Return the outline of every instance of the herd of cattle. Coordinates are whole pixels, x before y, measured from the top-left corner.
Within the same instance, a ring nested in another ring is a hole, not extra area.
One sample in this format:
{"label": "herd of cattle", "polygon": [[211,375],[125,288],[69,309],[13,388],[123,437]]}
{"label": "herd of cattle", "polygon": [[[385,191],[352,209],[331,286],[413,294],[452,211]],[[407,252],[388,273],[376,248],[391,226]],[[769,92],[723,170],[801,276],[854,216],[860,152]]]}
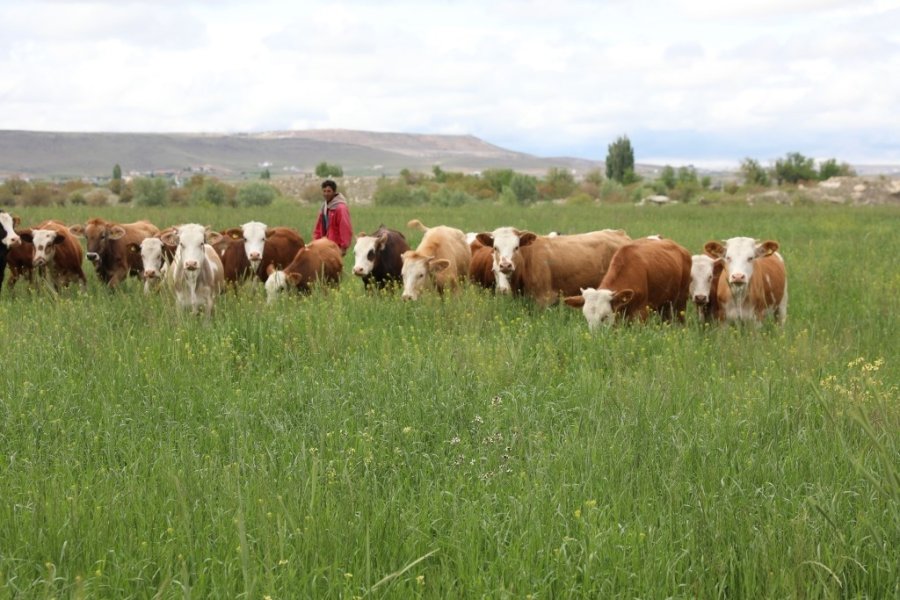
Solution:
{"label": "herd of cattle", "polygon": [[[412,250],[401,232],[382,226],[369,236],[361,232],[356,241],[353,274],[361,278],[367,288],[401,284],[403,300],[416,300],[425,289],[454,292],[464,279],[497,292],[526,296],[544,308],[562,298],[567,305],[582,309],[590,328],[619,318],[644,320],[654,311],[663,319],[683,321],[688,299],[694,301],[702,320],[761,322],[769,314],[783,325],[787,306],[786,270],[776,242],[740,237],[706,243],[703,254],[693,256],[675,241],[654,236],[632,240],[624,231],[608,229],[575,235],[541,235],[504,226],[491,232],[469,233],[447,226],[427,227],[415,219],[407,225],[425,233],[418,247]],[[75,282],[86,285],[80,236],[86,239],[87,255],[99,279],[113,289],[130,274],[143,277],[145,293],[162,286],[170,289],[181,308],[212,313],[216,296],[230,284],[254,277],[263,282],[270,302],[284,289],[307,291],[315,284],[338,284],[343,270],[343,257],[338,245],[324,238],[307,244],[293,228],[268,226],[255,220],[219,233],[196,223],[160,229],[148,221],[123,224],[94,218],[83,224],[68,225],[51,219],[29,228],[17,229],[20,219],[0,209],[0,291],[8,267],[10,288],[21,277],[31,280],[36,272],[57,287]]]}

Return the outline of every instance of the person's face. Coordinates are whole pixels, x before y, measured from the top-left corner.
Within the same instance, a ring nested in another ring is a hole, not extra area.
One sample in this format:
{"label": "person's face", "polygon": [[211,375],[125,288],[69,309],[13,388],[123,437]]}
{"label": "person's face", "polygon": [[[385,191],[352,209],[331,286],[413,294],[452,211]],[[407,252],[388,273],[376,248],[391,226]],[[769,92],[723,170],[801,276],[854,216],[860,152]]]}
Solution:
{"label": "person's face", "polygon": [[325,201],[328,202],[336,195],[336,191],[330,187],[326,187],[322,188],[322,194]]}

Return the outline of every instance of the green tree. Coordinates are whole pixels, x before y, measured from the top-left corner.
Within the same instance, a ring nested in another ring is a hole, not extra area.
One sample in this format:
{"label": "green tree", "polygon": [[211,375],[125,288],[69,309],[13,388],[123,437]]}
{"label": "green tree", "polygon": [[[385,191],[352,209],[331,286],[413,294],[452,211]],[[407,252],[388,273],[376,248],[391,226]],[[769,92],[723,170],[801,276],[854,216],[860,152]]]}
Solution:
{"label": "green tree", "polygon": [[606,172],[607,178],[622,183],[629,183],[636,180],[634,172],[634,152],[630,141],[627,136],[622,136],[608,146],[608,154],[606,160]]}
{"label": "green tree", "polygon": [[169,185],[167,179],[160,177],[136,178],[133,183],[133,200],[136,205],[143,206],[163,206],[167,204],[169,199],[168,195]]}
{"label": "green tree", "polygon": [[112,174],[112,178],[110,182],[109,187],[110,191],[117,195],[121,193],[122,185],[122,171],[120,166],[117,162],[114,166]]}
{"label": "green tree", "polygon": [[434,165],[432,169],[435,181],[439,183],[444,183],[447,179],[447,175],[445,171],[438,165]]}
{"label": "green tree", "polygon": [[269,169],[265,168],[260,174],[260,179],[263,180],[267,181],[271,179],[271,174]]}
{"label": "green tree", "polygon": [[569,169],[557,168],[550,168],[546,176],[542,188],[542,192],[545,197],[550,199],[565,198],[569,197],[575,190],[577,186],[573,175]]}
{"label": "green tree", "polygon": [[275,188],[268,184],[260,182],[254,182],[245,185],[240,188],[237,193],[237,201],[240,206],[252,207],[261,206],[268,206],[274,201],[278,194]]}
{"label": "green tree", "polygon": [[487,184],[488,184],[495,194],[500,194],[504,188],[509,186],[511,181],[515,175],[515,172],[511,169],[489,169],[482,172],[482,177]]}
{"label": "green tree", "polygon": [[508,189],[513,195],[519,204],[527,204],[535,201],[538,197],[537,180],[534,176],[519,173],[515,173],[510,180]]}
{"label": "green tree", "polygon": [[830,158],[820,164],[819,168],[818,177],[819,180],[824,181],[832,177],[839,176],[855,176],[856,174],[855,170],[846,162],[839,164],[836,159]]}
{"label": "green tree", "polygon": [[750,185],[767,186],[771,183],[768,171],[760,165],[760,163],[754,159],[748,157],[743,160],[740,167],[740,172],[744,180],[745,185]]}
{"label": "green tree", "polygon": [[774,171],[776,180],[779,185],[783,183],[795,184],[804,181],[812,181],[818,179],[818,173],[815,167],[814,159],[805,156],[798,152],[790,152],[782,159],[777,159],[775,164]]}
{"label": "green tree", "polygon": [[343,177],[343,169],[338,165],[332,165],[324,161],[316,165],[315,174],[319,177]]}
{"label": "green tree", "polygon": [[675,170],[672,166],[666,164],[663,168],[660,174],[659,179],[664,185],[666,189],[671,189],[675,187],[677,180]]}

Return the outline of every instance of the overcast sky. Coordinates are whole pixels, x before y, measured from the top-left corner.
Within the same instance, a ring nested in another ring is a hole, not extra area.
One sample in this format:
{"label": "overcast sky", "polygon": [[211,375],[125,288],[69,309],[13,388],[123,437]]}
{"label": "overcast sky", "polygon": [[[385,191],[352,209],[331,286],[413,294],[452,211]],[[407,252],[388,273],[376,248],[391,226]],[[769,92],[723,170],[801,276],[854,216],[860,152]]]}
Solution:
{"label": "overcast sky", "polygon": [[567,155],[601,160],[616,137],[628,134],[639,162],[736,166],[746,156],[767,163],[791,151],[856,163],[900,163],[900,0],[617,0],[593,2],[584,0],[304,1],[42,1],[0,0],[0,129],[159,132],[237,132],[334,128],[421,133],[471,134],[497,145],[543,156]]}

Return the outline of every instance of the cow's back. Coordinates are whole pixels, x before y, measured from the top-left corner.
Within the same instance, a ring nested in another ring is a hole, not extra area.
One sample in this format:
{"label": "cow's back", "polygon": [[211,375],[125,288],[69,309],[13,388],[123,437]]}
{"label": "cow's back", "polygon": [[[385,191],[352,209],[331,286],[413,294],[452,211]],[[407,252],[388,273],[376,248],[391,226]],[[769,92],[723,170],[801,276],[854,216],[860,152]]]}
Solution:
{"label": "cow's back", "polygon": [[429,228],[415,252],[424,256],[432,256],[438,260],[444,259],[449,261],[449,266],[436,274],[435,279],[436,284],[440,290],[448,285],[455,285],[455,281],[461,276],[468,274],[471,257],[471,251],[465,239],[465,233],[458,229],[446,226],[437,226]]}
{"label": "cow's back", "polygon": [[78,279],[83,283],[87,282],[82,268],[83,252],[81,245],[65,224],[57,220],[47,220],[38,225],[33,229],[53,230],[65,240],[58,244],[54,253],[51,268],[56,279],[63,283],[73,279]]}
{"label": "cow's back", "polygon": [[297,253],[305,244],[304,240],[296,230],[288,227],[279,226],[271,228],[272,233],[266,238],[262,258],[256,274],[263,283],[268,277],[267,272],[268,266],[272,265],[277,269],[283,269],[292,262]]}

